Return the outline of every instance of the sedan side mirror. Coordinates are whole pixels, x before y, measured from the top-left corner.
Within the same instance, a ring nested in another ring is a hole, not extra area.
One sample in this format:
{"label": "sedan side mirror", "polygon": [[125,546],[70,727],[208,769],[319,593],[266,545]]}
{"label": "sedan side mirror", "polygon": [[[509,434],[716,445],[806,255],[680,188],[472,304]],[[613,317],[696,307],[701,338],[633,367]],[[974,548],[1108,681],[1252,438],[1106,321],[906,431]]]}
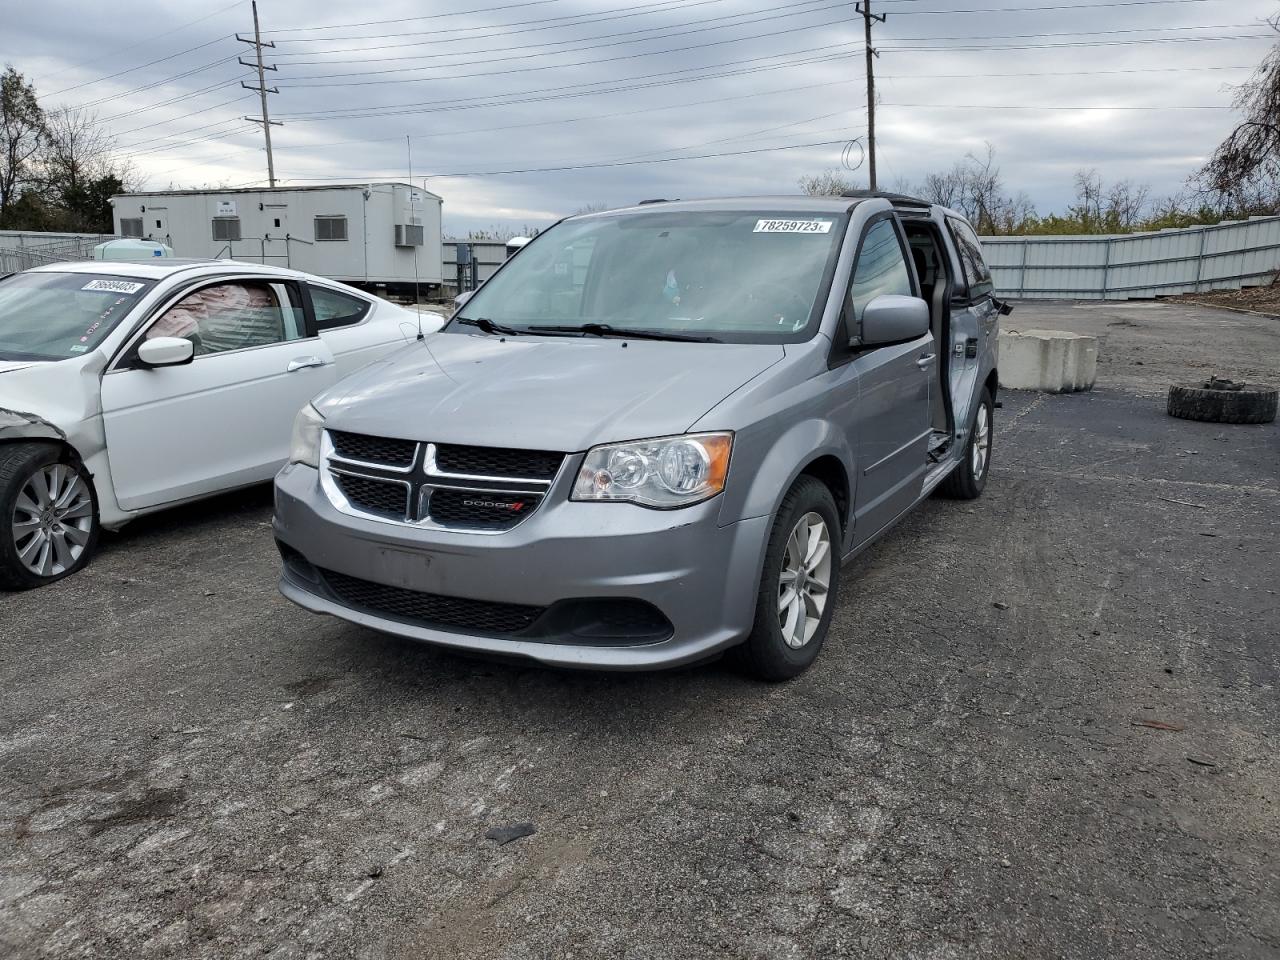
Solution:
{"label": "sedan side mirror", "polygon": [[194,358],[194,345],[190,340],[176,337],[158,337],[144,340],[138,349],[137,356],[142,366],[149,368],[181,365],[191,363]]}
{"label": "sedan side mirror", "polygon": [[455,313],[460,310],[473,295],[474,295],[475,290],[465,291],[458,294],[453,301]]}
{"label": "sedan side mirror", "polygon": [[925,301],[917,297],[897,295],[881,295],[870,301],[863,310],[860,345],[871,346],[910,341],[926,334],[930,329],[930,309]]}

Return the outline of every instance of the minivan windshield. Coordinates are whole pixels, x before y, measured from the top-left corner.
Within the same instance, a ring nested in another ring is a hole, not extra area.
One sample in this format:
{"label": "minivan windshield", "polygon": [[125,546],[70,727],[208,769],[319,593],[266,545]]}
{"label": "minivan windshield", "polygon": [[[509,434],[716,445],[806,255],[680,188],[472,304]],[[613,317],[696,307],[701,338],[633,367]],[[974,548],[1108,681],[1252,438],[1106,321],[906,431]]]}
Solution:
{"label": "minivan windshield", "polygon": [[156,281],[107,274],[35,272],[15,274],[0,280],[0,360],[62,360],[88,352],[96,347],[134,307]]}
{"label": "minivan windshield", "polygon": [[732,342],[793,342],[810,338],[816,328],[847,219],[845,215],[768,211],[657,211],[598,216],[564,222],[543,233],[515,256],[464,305],[454,322],[504,333],[609,335]]}

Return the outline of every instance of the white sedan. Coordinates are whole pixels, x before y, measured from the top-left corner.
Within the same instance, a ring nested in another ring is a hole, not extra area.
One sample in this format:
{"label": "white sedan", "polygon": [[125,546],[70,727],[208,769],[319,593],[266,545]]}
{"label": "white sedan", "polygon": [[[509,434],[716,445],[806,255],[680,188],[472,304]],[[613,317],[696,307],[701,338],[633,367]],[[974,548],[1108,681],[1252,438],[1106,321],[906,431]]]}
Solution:
{"label": "white sedan", "polygon": [[341,284],[287,269],[231,261],[162,261],[53,264],[0,279],[0,588],[19,589],[43,585],[78,570],[91,556],[101,528],[116,529],[138,515],[270,479],[287,457],[292,421],[300,408],[345,375],[439,328],[444,318],[413,312]]}

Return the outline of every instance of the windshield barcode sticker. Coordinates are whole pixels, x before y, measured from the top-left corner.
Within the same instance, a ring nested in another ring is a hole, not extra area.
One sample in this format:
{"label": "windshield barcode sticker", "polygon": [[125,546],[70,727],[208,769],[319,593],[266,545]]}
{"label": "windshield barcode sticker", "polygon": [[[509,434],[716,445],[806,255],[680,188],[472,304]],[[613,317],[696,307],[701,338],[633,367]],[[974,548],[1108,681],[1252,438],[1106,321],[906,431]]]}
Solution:
{"label": "windshield barcode sticker", "polygon": [[818,233],[825,234],[830,232],[832,221],[826,220],[788,220],[762,219],[757,221],[753,233]]}
{"label": "windshield barcode sticker", "polygon": [[144,288],[144,283],[104,279],[96,279],[85,285],[80,289],[87,291],[101,291],[126,294],[134,294]]}

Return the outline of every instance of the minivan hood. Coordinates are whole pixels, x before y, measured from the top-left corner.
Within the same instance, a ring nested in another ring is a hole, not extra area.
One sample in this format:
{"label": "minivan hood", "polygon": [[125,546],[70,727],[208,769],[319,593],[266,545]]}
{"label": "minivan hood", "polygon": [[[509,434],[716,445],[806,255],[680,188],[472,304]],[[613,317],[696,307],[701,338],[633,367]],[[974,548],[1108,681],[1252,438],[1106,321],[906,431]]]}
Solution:
{"label": "minivan hood", "polygon": [[501,337],[440,332],[358,372],[315,401],[331,427],[353,432],[438,442],[579,452],[599,443],[682,433],[723,399],[784,357],[783,346],[770,344],[713,344],[576,337]]}

